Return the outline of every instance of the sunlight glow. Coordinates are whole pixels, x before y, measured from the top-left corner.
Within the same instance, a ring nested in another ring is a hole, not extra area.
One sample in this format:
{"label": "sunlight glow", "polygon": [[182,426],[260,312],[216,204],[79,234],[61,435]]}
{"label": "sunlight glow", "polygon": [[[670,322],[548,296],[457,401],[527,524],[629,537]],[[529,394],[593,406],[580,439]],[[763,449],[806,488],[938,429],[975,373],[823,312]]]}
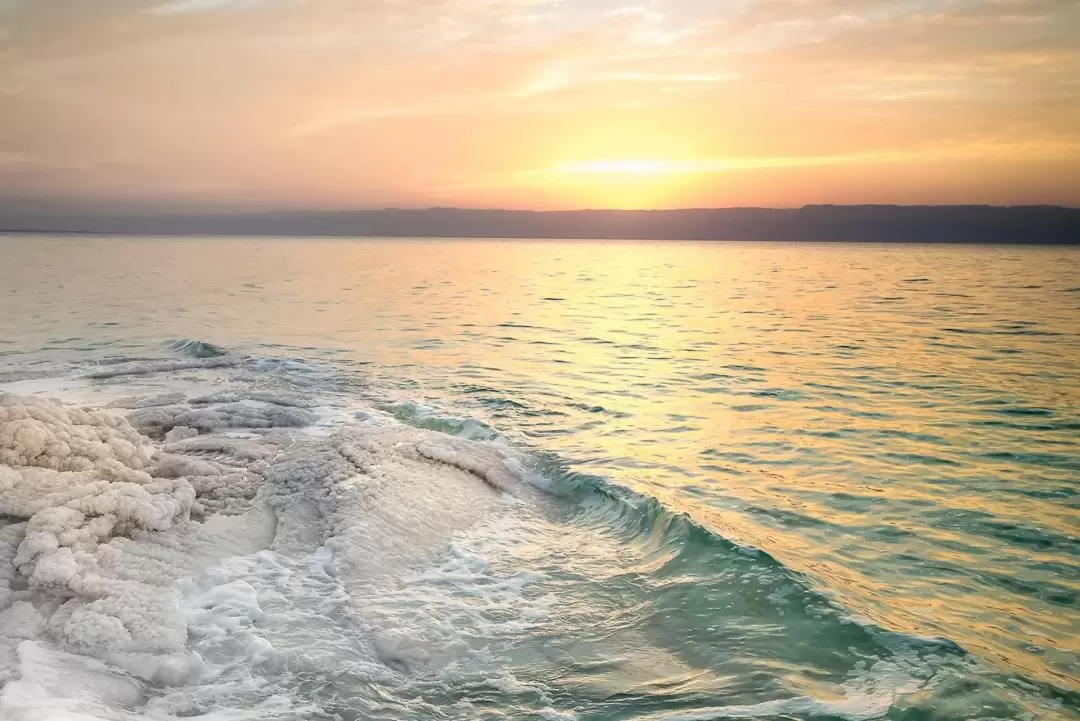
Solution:
{"label": "sunlight glow", "polygon": [[554,170],[559,173],[618,174],[651,175],[692,172],[698,171],[697,164],[692,161],[681,161],[630,159],[622,160],[592,161],[573,163],[557,166]]}
{"label": "sunlight glow", "polygon": [[686,191],[687,183],[708,169],[696,160],[630,159],[569,162],[555,165],[543,171],[529,173],[525,177],[553,191],[563,199],[561,203],[575,207],[581,206],[637,209],[665,206],[677,202],[677,198]]}

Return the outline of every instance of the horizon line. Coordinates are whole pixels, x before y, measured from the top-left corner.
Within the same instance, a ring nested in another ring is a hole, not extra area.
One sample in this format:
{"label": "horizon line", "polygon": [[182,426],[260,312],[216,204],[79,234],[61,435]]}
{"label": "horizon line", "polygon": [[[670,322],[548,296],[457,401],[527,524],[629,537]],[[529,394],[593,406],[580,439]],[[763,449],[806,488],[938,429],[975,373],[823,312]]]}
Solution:
{"label": "horizon line", "polygon": [[59,219],[74,216],[90,216],[98,218],[117,217],[136,217],[143,218],[184,216],[223,217],[250,215],[261,215],[319,213],[331,214],[354,213],[453,211],[464,212],[519,213],[549,214],[562,213],[664,213],[732,211],[795,211],[824,208],[856,209],[861,208],[925,209],[1052,209],[1075,211],[1080,210],[1080,205],[1067,205],[1052,203],[1018,203],[1014,204],[972,203],[808,203],[795,206],[768,206],[746,205],[722,206],[693,206],[669,208],[643,208],[587,207],[537,209],[507,207],[434,206],[392,206],[335,208],[317,207],[264,208],[250,209],[116,210],[99,209],[96,213],[93,205],[80,209],[12,209],[0,210],[0,219],[15,216]]}

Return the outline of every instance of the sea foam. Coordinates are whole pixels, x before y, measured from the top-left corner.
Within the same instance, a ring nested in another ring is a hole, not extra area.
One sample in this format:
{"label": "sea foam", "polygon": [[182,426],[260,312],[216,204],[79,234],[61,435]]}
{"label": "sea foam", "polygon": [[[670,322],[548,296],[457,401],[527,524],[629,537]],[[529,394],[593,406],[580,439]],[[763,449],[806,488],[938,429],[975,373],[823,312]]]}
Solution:
{"label": "sea foam", "polygon": [[0,707],[3,719],[86,718],[291,718],[308,714],[307,702],[287,692],[284,677],[337,667],[370,681],[399,674],[412,651],[366,622],[353,600],[397,586],[406,571],[446,548],[452,537],[526,492],[514,454],[502,445],[456,438],[402,425],[379,411],[336,408],[268,365],[226,357],[120,363],[91,373],[70,404],[36,395],[0,394]]}

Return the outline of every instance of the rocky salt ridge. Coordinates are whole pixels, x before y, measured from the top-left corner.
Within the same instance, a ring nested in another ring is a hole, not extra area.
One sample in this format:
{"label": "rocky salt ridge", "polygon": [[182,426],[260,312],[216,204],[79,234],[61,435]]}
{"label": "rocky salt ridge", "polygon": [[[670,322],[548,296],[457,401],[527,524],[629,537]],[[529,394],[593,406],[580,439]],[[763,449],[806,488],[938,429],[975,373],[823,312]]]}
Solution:
{"label": "rocky salt ridge", "polygon": [[524,490],[521,470],[508,448],[404,426],[375,411],[356,412],[339,399],[318,397],[307,374],[282,372],[282,364],[214,357],[198,361],[137,361],[96,371],[78,390],[84,405],[0,391],[0,718],[172,718],[214,712],[209,718],[291,718],[305,713],[300,700],[276,694],[274,680],[304,664],[318,666],[317,654],[257,626],[274,627],[259,604],[258,584],[293,585],[283,598],[312,598],[314,622],[355,630],[345,657],[326,660],[372,678],[399,673],[410,652],[367,628],[352,601],[358,588],[391,587],[406,569],[438,552],[452,536]]}

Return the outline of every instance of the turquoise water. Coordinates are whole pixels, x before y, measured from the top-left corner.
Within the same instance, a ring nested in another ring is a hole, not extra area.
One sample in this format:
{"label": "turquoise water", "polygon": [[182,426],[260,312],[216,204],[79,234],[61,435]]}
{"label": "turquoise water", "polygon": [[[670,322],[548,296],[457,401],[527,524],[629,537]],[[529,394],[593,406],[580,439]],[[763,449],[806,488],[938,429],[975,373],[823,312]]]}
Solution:
{"label": "turquoise water", "polygon": [[[67,373],[126,358],[231,354],[297,359],[326,370],[326,388],[389,412],[404,423],[468,438],[504,440],[520,451],[545,492],[512,512],[464,532],[398,593],[362,599],[370,618],[424,632],[425,658],[400,657],[405,681],[390,689],[339,680],[318,691],[326,718],[706,719],[710,718],[1071,719],[1080,715],[1080,251],[1059,248],[544,241],[87,238],[2,237],[0,382]],[[488,663],[483,673],[460,665],[459,644]],[[187,337],[213,344],[196,346],[164,344]]]}

